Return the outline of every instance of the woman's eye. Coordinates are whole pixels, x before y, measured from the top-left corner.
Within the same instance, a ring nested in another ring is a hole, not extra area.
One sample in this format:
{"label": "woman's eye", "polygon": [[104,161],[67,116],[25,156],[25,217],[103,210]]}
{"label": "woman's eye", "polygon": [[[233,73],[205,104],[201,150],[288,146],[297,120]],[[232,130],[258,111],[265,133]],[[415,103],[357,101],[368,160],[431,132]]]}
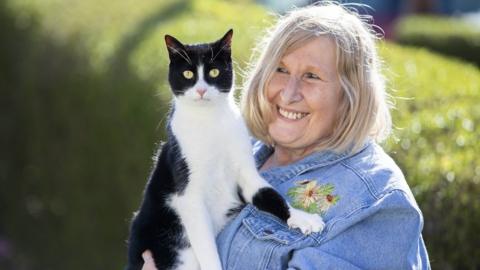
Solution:
{"label": "woman's eye", "polygon": [[308,71],[305,75],[306,78],[311,79],[315,79],[319,80],[320,78],[320,77],[313,73],[309,72]]}
{"label": "woman's eye", "polygon": [[187,79],[192,79],[194,77],[194,73],[190,70],[186,70],[183,72],[183,76]]}
{"label": "woman's eye", "polygon": [[281,67],[277,67],[276,71],[280,73],[284,73],[288,74],[288,72],[286,68]]}
{"label": "woman's eye", "polygon": [[220,71],[216,68],[214,68],[209,71],[209,76],[213,78],[215,78],[219,75]]}

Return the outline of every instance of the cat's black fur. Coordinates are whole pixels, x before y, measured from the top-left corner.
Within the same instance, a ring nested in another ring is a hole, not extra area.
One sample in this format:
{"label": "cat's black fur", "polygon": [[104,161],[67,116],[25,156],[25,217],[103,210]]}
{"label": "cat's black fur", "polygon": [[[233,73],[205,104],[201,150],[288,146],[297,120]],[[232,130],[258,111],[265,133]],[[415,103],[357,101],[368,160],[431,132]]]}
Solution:
{"label": "cat's black fur", "polygon": [[[147,249],[151,250],[156,265],[159,270],[175,268],[178,250],[190,246],[189,242],[184,240],[184,228],[177,213],[168,205],[167,198],[173,194],[181,194],[189,182],[189,167],[182,155],[182,150],[171,130],[170,125],[167,125],[167,141],[161,148],[157,157],[156,164],[145,188],[143,202],[131,225],[128,247],[128,263],[127,270],[140,270],[144,263],[141,254]],[[210,78],[206,81],[211,85],[215,85],[220,91],[227,92],[232,89],[233,76],[230,45],[231,29],[223,38],[216,42],[208,44],[192,45],[184,45],[172,37],[165,36],[171,62],[169,68],[169,74],[168,78],[173,94],[177,96],[182,95],[185,90],[193,86],[191,82],[196,80],[186,80],[182,75],[182,71],[188,69],[193,70],[200,63],[207,67],[212,65],[222,70],[222,75],[214,79]],[[290,215],[287,205],[281,196],[271,188],[262,188],[254,197],[253,202],[259,209],[267,211],[277,216],[286,222]],[[230,215],[240,209],[245,202],[239,187],[238,198],[239,206],[225,214]]]}
{"label": "cat's black fur", "polygon": [[167,204],[166,200],[170,194],[182,192],[187,184],[189,171],[185,161],[181,156],[179,146],[174,136],[169,135],[169,140],[161,148],[156,165],[152,173],[145,189],[143,202],[131,225],[129,242],[128,263],[127,270],[141,269],[144,263],[141,255],[146,249],[150,249],[154,255],[154,259],[158,269],[166,269],[174,265],[176,258],[176,251],[181,248],[188,246],[189,244],[181,241],[180,235],[183,233],[183,228],[178,215]]}

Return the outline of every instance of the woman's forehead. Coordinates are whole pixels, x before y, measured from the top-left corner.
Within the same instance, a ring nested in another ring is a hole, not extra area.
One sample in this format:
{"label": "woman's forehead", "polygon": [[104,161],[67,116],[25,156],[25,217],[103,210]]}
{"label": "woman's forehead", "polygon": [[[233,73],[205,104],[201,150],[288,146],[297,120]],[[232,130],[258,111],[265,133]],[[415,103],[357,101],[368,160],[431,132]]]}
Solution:
{"label": "woman's forehead", "polygon": [[281,63],[285,65],[300,65],[305,67],[316,68],[320,69],[326,72],[331,72],[336,70],[336,45],[334,41],[330,37],[326,36],[319,36],[321,37],[316,37],[308,41],[292,50],[287,51],[287,52],[280,60]]}

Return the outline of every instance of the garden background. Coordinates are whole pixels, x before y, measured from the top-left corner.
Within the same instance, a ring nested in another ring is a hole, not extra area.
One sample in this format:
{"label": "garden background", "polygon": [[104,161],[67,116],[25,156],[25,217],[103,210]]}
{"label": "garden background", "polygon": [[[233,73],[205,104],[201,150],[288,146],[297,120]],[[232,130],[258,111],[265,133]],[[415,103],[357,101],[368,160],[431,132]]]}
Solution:
{"label": "garden background", "polygon": [[[122,269],[126,261],[126,244],[129,222],[141,199],[141,194],[152,163],[152,156],[158,143],[164,136],[163,129],[170,96],[166,80],[167,57],[163,36],[168,33],[186,42],[198,42],[215,40],[230,28],[234,29],[233,50],[238,85],[256,40],[273,20],[266,7],[248,0],[224,1],[127,0],[117,1],[75,0],[0,0],[0,269],[10,270],[103,269]],[[480,159],[476,156],[480,151],[480,71],[478,67],[480,52],[480,29],[472,24],[453,17],[416,16],[398,20],[393,29],[396,40],[379,43],[388,82],[389,93],[394,99],[394,135],[383,145],[403,170],[425,217],[424,236],[433,269],[480,269]]]}

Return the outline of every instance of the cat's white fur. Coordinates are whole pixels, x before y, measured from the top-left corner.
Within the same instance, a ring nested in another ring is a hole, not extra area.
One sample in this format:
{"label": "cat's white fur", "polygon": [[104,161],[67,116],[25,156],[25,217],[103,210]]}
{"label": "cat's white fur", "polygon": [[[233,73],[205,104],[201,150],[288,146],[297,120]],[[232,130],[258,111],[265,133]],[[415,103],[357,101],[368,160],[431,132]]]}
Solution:
{"label": "cat's white fur", "polygon": [[[182,96],[175,97],[175,108],[171,121],[172,130],[182,148],[182,153],[189,167],[190,173],[189,182],[183,193],[174,195],[170,199],[170,204],[178,213],[192,247],[180,252],[178,269],[193,270],[222,270],[215,241],[215,237],[228,220],[227,215],[228,210],[239,205],[237,197],[237,184],[241,187],[243,194],[248,203],[261,187],[271,187],[257,172],[252,155],[252,150],[247,129],[239,112],[233,100],[233,90],[228,94],[219,92],[216,88],[207,84],[203,77],[203,66],[198,66],[198,82]],[[319,216],[308,214],[290,207],[291,216],[288,222],[289,226],[301,229],[303,233],[317,232],[323,229],[324,224]],[[202,98],[196,89],[207,89]]]}

